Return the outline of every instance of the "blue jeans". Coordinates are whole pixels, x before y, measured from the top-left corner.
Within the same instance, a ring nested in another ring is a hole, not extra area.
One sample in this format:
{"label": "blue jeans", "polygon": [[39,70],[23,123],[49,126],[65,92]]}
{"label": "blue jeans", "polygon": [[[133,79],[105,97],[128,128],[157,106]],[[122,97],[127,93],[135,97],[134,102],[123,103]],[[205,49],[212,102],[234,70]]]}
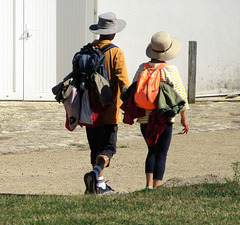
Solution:
{"label": "blue jeans", "polygon": [[[153,173],[153,179],[155,179],[162,180],[165,171],[167,155],[171,140],[172,134],[172,124],[168,124],[167,126],[161,135],[160,135],[156,144],[150,147],[148,145],[148,154],[145,163],[145,173]],[[141,124],[140,126],[142,134],[145,140],[146,140],[145,136],[147,125],[148,124]]]}

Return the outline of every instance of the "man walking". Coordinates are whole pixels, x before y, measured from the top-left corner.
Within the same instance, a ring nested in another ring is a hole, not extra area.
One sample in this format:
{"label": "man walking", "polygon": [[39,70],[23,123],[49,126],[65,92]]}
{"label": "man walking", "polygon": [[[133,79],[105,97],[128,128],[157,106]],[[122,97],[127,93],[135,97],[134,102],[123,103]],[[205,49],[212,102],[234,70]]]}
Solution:
{"label": "man walking", "polygon": [[[121,121],[120,108],[121,103],[120,96],[122,88],[129,86],[129,82],[124,55],[121,49],[114,47],[104,53],[106,62],[106,67],[111,87],[113,92],[114,104],[109,105],[103,112],[103,119],[104,125],[97,127],[86,127],[86,131],[89,144],[91,151],[91,162],[93,169],[91,172],[85,174],[84,179],[86,187],[85,194],[101,194],[112,190],[110,186],[106,185],[103,178],[103,169],[109,166],[111,159],[116,152],[116,148],[118,125]],[[115,36],[115,34],[123,30],[126,24],[124,20],[117,19],[115,13],[110,12],[99,15],[98,24],[94,24],[89,27],[90,31],[101,36],[91,44],[97,47],[101,48],[111,43]]]}

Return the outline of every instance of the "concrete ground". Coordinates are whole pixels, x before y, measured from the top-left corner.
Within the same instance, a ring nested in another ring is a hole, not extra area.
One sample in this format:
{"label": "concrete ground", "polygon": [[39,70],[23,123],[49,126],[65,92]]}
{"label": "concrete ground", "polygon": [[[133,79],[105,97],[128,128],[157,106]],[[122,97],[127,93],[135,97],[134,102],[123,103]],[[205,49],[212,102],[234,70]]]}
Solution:
{"label": "concrete ground", "polygon": [[[85,128],[79,127],[71,133],[64,127],[65,115],[63,105],[56,102],[33,102],[11,101],[0,101],[0,193],[33,194],[82,194],[85,189],[83,179],[84,174],[92,169],[88,159],[90,153],[85,133]],[[233,179],[232,163],[240,160],[240,96],[233,98],[220,97],[208,98],[197,98],[196,104],[191,104],[187,116],[190,126],[190,131],[188,135],[181,135],[180,117],[177,116],[171,145],[169,151],[165,176],[163,182],[176,178],[191,182],[195,182],[200,177],[204,180],[214,177],[227,178]],[[111,161],[110,167],[105,170],[104,176],[115,191],[130,191],[142,189],[145,185],[144,163],[147,152],[147,147],[140,133],[139,124],[136,123],[132,126],[121,123],[119,128],[117,153]]]}

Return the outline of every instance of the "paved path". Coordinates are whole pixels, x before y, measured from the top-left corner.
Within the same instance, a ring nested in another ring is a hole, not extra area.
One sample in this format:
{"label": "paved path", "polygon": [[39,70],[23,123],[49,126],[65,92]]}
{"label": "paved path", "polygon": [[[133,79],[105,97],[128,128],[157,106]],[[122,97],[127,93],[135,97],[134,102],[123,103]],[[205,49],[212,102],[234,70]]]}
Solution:
{"label": "paved path", "polygon": [[[82,176],[92,168],[89,162],[89,151],[84,128],[78,127],[74,132],[70,132],[64,127],[65,115],[63,105],[53,102],[31,102],[9,101],[0,101],[0,193],[29,194],[84,194],[85,187]],[[211,98],[197,99],[197,104],[191,104],[187,115],[190,126],[190,135],[177,135],[182,129],[177,116],[174,128],[174,133],[168,155],[166,170],[163,181],[165,185],[181,182],[182,178],[189,183],[210,182],[219,178],[233,178],[233,170],[230,165],[236,161],[240,161],[240,97],[232,99],[218,98]],[[112,158],[110,168],[105,170],[104,175],[105,179],[109,181],[109,185],[117,191],[132,191],[141,189],[145,187],[144,165],[147,152],[147,146],[139,131],[139,124],[127,125],[120,123],[119,128],[117,154]]]}
{"label": "paved path", "polygon": [[[82,148],[87,147],[87,141],[84,128],[79,127],[72,132],[68,131],[64,126],[65,120],[65,114],[63,105],[56,102],[33,102],[11,101],[0,101],[0,154],[6,154],[25,153],[39,151],[65,151],[71,146],[82,146]],[[230,129],[240,129],[240,96],[230,99],[226,99],[225,97],[211,98],[198,98],[196,104],[191,104],[190,109],[187,113],[187,117],[190,125],[190,133],[197,133],[209,131],[214,131]],[[132,126],[121,123],[119,126],[118,140],[128,140],[140,138],[139,124],[136,123]],[[174,134],[178,134],[182,128],[179,122],[180,118],[181,117],[177,116],[174,128]]]}

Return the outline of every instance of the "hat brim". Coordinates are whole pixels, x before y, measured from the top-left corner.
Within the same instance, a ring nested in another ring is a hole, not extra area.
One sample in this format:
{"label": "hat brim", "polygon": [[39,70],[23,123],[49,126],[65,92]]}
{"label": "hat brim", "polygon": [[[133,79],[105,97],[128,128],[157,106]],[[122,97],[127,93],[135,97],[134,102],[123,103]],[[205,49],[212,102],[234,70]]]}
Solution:
{"label": "hat brim", "polygon": [[123,20],[119,19],[117,21],[117,27],[113,28],[109,28],[103,29],[98,27],[98,24],[94,24],[89,27],[90,31],[95,34],[106,35],[113,34],[117,33],[121,31],[125,28],[126,24],[127,23]]}
{"label": "hat brim", "polygon": [[171,38],[172,40],[172,45],[170,49],[165,52],[157,52],[152,49],[151,44],[151,43],[147,46],[146,53],[147,56],[152,59],[156,59],[160,61],[168,61],[172,59],[173,59],[178,56],[182,49],[182,44],[181,40],[175,38]]}

